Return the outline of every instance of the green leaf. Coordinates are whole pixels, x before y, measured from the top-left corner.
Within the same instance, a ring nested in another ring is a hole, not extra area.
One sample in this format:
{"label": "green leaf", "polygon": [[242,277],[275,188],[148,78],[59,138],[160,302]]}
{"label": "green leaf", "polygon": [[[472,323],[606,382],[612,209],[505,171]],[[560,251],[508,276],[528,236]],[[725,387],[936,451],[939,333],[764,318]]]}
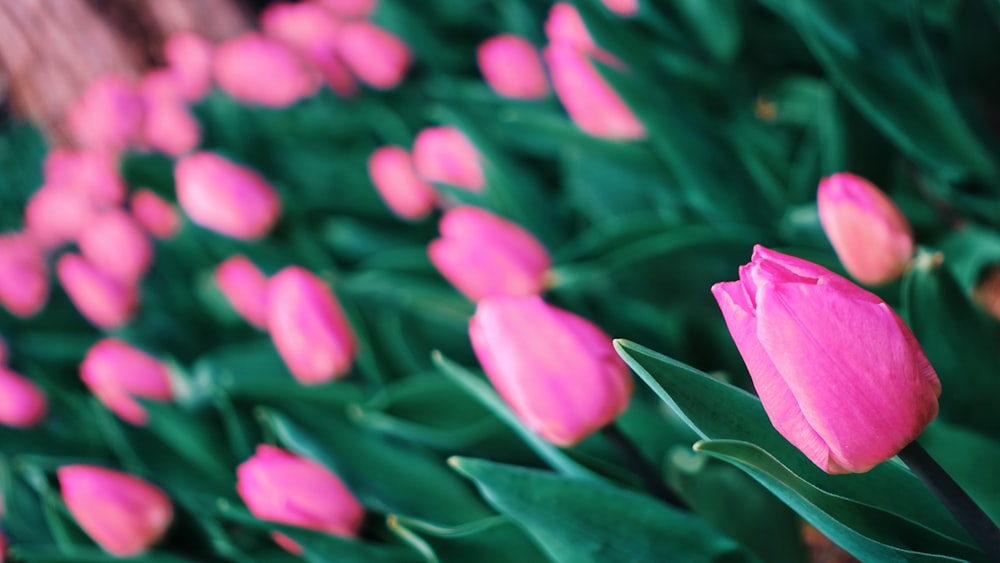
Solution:
{"label": "green leaf", "polygon": [[511,518],[500,515],[452,527],[442,527],[416,519],[390,516],[388,526],[399,534],[421,543],[425,549],[431,551],[435,560],[445,563],[462,563],[473,561],[480,563],[518,563],[548,560],[525,532]]}

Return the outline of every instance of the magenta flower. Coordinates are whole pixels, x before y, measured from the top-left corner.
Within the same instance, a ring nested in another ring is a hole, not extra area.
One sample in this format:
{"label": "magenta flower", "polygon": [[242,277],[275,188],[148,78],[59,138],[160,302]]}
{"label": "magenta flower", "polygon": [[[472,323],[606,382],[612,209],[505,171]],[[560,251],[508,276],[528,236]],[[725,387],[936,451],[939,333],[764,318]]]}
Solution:
{"label": "magenta flower", "polygon": [[267,294],[269,281],[265,274],[252,262],[243,255],[234,255],[224,261],[215,269],[214,280],[233,309],[245,320],[254,327],[261,329],[266,329],[267,323]]}
{"label": "magenta flower", "polygon": [[148,417],[145,409],[135,398],[169,402],[173,396],[167,367],[156,358],[117,339],[105,338],[90,348],[80,366],[81,379],[100,401],[119,417],[135,425],[145,425]]}
{"label": "magenta flower", "polygon": [[549,84],[541,58],[536,48],[524,38],[509,33],[492,37],[483,42],[477,49],[477,58],[480,70],[487,84],[501,96],[516,99],[532,99],[543,98],[549,94]]}
{"label": "magenta flower", "polygon": [[378,149],[372,154],[368,162],[369,175],[380,196],[392,212],[403,219],[416,220],[425,217],[433,211],[437,201],[437,194],[434,188],[417,175],[411,155],[403,148],[395,146],[386,146]]}
{"label": "magenta flower", "polygon": [[48,409],[46,396],[35,384],[23,376],[6,367],[0,366],[0,424],[15,427],[30,427],[40,423],[47,413]]}

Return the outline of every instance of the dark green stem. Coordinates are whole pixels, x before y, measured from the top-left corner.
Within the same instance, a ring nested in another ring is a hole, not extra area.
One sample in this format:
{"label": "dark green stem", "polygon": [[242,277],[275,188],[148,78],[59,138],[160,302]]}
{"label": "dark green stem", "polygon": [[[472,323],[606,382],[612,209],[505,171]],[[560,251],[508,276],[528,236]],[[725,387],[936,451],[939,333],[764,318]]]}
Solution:
{"label": "dark green stem", "polygon": [[615,448],[635,474],[642,479],[650,493],[665,502],[677,508],[687,510],[688,508],[685,502],[665,485],[661,477],[650,462],[646,459],[631,439],[627,437],[616,423],[612,422],[601,430],[602,433]]}

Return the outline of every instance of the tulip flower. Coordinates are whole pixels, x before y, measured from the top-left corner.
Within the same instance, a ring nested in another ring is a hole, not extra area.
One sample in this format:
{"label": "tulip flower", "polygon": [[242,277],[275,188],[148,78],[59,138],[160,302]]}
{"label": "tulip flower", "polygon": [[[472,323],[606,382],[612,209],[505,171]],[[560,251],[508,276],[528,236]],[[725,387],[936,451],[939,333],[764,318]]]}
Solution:
{"label": "tulip flower", "polygon": [[132,315],[138,303],[138,292],[134,285],[124,284],[107,275],[77,254],[63,254],[56,263],[56,274],[70,299],[83,316],[94,325],[103,329],[113,329],[124,325]]}
{"label": "tulip flower", "polygon": [[96,206],[116,205],[124,202],[126,191],[125,184],[118,171],[117,157],[112,153],[97,150],[75,151],[64,149],[55,149],[47,154],[43,166],[45,183],[73,187],[77,191],[87,196]]}
{"label": "tulip flower", "polygon": [[170,72],[165,70],[158,70],[147,74],[141,82],[140,90],[145,109],[145,118],[142,129],[141,139],[151,148],[173,157],[179,157],[194,150],[200,141],[201,133],[200,125],[188,109]]}
{"label": "tulip flower", "polygon": [[130,206],[133,217],[151,236],[161,239],[169,239],[176,235],[180,227],[180,217],[177,210],[169,203],[155,193],[147,189],[140,189],[133,193],[130,200]]}
{"label": "tulip flower", "polygon": [[34,383],[8,368],[0,366],[0,423],[8,426],[24,428],[36,425],[44,418],[47,412],[47,401],[45,395]]}
{"label": "tulip flower", "polygon": [[112,208],[95,217],[79,235],[77,243],[84,257],[94,266],[104,273],[125,285],[135,285],[144,275],[152,263],[153,257],[152,243],[136,220],[122,208]]}
{"label": "tulip flower", "polygon": [[81,98],[67,110],[66,123],[69,130],[79,145],[91,149],[105,150],[114,153],[124,150],[136,137],[139,132],[143,118],[143,106],[135,86],[128,78],[115,75],[107,75],[96,79],[89,85]]}
{"label": "tulip flower", "polygon": [[48,269],[43,251],[30,237],[23,234],[7,234],[0,237],[0,303],[11,313],[20,317],[30,317],[39,312],[47,301],[49,290]]}
{"label": "tulip flower", "polygon": [[217,47],[214,54],[213,67],[215,80],[221,89],[229,95],[242,102],[277,108],[287,107],[301,99],[314,95],[320,85],[318,78],[302,59],[283,44],[255,33],[248,32]]}
{"label": "tulip flower", "polygon": [[580,52],[589,53],[599,50],[584,23],[576,7],[568,2],[557,2],[551,8],[545,24],[545,33],[550,43],[567,45],[573,47]]}
{"label": "tulip flower", "polygon": [[130,557],[143,553],[163,536],[173,519],[173,508],[167,495],[157,487],[135,476],[119,471],[96,466],[80,465],[68,465],[58,469],[57,474],[64,501],[68,510],[83,530],[106,551],[118,557]]}
{"label": "tulip flower", "polygon": [[268,312],[267,307],[268,278],[248,259],[240,254],[227,259],[216,268],[214,278],[216,283],[232,307],[250,324],[260,329],[266,329]]}
{"label": "tulip flower", "polygon": [[895,280],[902,275],[914,253],[914,241],[910,225],[898,207],[881,191],[863,178],[847,173],[839,173],[823,179],[820,183],[817,196],[819,216],[824,230],[846,270],[856,279],[868,285],[880,285]]}
{"label": "tulip flower", "polygon": [[426,181],[443,183],[476,192],[481,191],[486,183],[482,169],[478,150],[461,131],[452,127],[433,127],[422,130],[414,140],[413,155],[414,165],[419,175]]}
{"label": "tulip flower", "polygon": [[404,78],[412,61],[412,55],[408,46],[396,35],[367,21],[346,22],[339,31],[337,43],[338,54],[354,75],[370,86],[379,89],[390,89],[396,87]]}
{"label": "tulip flower", "polygon": [[435,207],[437,200],[437,194],[433,188],[417,175],[411,155],[403,148],[395,146],[386,146],[378,149],[372,154],[368,162],[369,175],[378,192],[389,208],[401,218],[413,220],[420,219],[428,215]]}
{"label": "tulip flower", "polygon": [[902,319],[879,298],[820,266],[756,245],[751,262],[739,269],[739,281],[719,283],[712,288],[733,338],[743,358],[765,410],[776,429],[821,469],[829,473],[864,472],[893,456],[915,439],[936,416],[941,383],[917,341]]}
{"label": "tulip flower", "polygon": [[610,11],[622,17],[630,17],[636,15],[639,10],[639,0],[602,0],[603,5]]}
{"label": "tulip flower", "polygon": [[282,270],[272,277],[268,288],[267,301],[268,313],[267,324],[270,335],[278,351],[294,377],[302,383],[309,385],[321,383],[347,375],[356,354],[358,345],[352,329],[332,291],[321,279],[303,268],[292,266]]}
{"label": "tulip flower", "polygon": [[369,17],[374,11],[378,2],[377,0],[318,0],[319,3],[337,17],[341,19],[359,19]]}
{"label": "tulip flower", "polygon": [[294,49],[298,54],[309,61],[319,69],[326,83],[334,92],[343,97],[353,96],[359,87],[345,64],[337,54],[338,38],[342,25],[333,13],[320,4],[313,2],[296,3],[276,3],[269,6],[261,13],[260,20],[262,28],[266,35],[274,38]]}
{"label": "tulip flower", "polygon": [[497,296],[481,300],[469,324],[469,332],[474,351],[486,374],[499,394],[518,417],[532,430],[551,443],[565,447],[574,445],[611,422],[627,409],[634,388],[629,370],[615,352],[610,337],[594,324],[576,315],[547,304],[538,296]]}
{"label": "tulip flower", "polygon": [[196,101],[201,99],[208,93],[212,86],[212,63],[214,47],[208,40],[194,33],[179,33],[169,37],[164,45],[164,56],[182,98],[188,101]]}
{"label": "tulip flower", "polygon": [[120,340],[106,337],[90,348],[80,366],[80,378],[102,403],[118,416],[134,425],[145,425],[148,417],[146,411],[135,398],[169,402],[173,397],[168,370],[160,361]]}
{"label": "tulip flower", "polygon": [[545,97],[549,92],[548,80],[540,57],[534,46],[524,38],[514,35],[506,34],[493,37],[483,42],[477,50],[477,58],[480,69],[487,84],[501,96],[517,99],[533,99]]}
{"label": "tulip flower", "polygon": [[[366,510],[336,476],[323,466],[309,459],[299,457],[273,446],[258,444],[255,455],[237,467],[237,491],[251,512],[262,520],[298,526],[344,537],[356,537],[363,523]],[[301,554],[301,547],[285,535],[274,533],[273,538],[292,553]]]}
{"label": "tulip flower", "polygon": [[76,239],[78,235],[93,218],[99,210],[99,206],[84,192],[70,185],[58,184],[45,184],[30,197],[24,211],[25,231],[45,249],[49,250]]}
{"label": "tulip flower", "polygon": [[194,223],[227,236],[238,239],[257,239],[266,235],[277,221],[281,212],[281,204],[278,194],[264,178],[250,168],[242,167],[219,155],[209,152],[199,152],[183,158],[176,163],[174,172],[177,198],[181,207]]}

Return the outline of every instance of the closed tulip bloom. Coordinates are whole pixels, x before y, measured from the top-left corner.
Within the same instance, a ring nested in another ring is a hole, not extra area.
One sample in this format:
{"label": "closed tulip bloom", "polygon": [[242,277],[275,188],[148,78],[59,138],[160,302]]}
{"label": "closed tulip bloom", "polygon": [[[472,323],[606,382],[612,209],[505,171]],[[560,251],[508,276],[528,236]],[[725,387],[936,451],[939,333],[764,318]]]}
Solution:
{"label": "closed tulip bloom", "polygon": [[97,206],[116,205],[124,202],[126,191],[125,184],[118,171],[117,156],[106,151],[95,150],[73,151],[66,149],[54,149],[46,155],[43,167],[46,184],[55,184],[72,187],[89,197]]}
{"label": "closed tulip bloom", "polygon": [[623,17],[630,17],[636,15],[639,10],[639,0],[602,0],[603,5],[612,12]]}
{"label": "closed tulip bloom", "polygon": [[846,270],[856,279],[868,285],[880,285],[895,280],[902,275],[914,253],[914,243],[912,231],[906,218],[889,197],[865,179],[849,173],[838,173],[823,179],[820,183],[817,196],[819,216],[824,230]]}
{"label": "closed tulip bloom", "polygon": [[913,334],[898,315],[879,298],[820,266],[756,245],[751,262],[739,268],[739,281],[715,284],[712,289],[771,422],[779,432],[826,473],[865,472],[896,454],[915,439],[936,416],[941,387],[937,376]]}
{"label": "closed tulip bloom", "polygon": [[314,95],[320,85],[318,78],[302,59],[283,44],[255,33],[250,32],[221,44],[215,51],[213,63],[214,77],[220,88],[230,96],[243,102],[278,108],[289,106],[301,99]]}
{"label": "closed tulip bloom", "polygon": [[214,278],[216,283],[234,310],[250,324],[260,329],[267,329],[267,294],[269,281],[265,274],[259,270],[253,262],[240,254],[227,259],[216,268]]}
{"label": "closed tulip bloom", "polygon": [[415,139],[413,150],[413,161],[418,174],[426,181],[442,183],[477,192],[483,189],[485,181],[478,150],[461,131],[452,127],[433,127],[422,130]]}
{"label": "closed tulip bloom", "polygon": [[128,147],[138,134],[143,120],[143,106],[135,86],[128,78],[115,75],[108,75],[96,79],[89,85],[81,98],[67,110],[66,123],[69,130],[78,144],[86,148],[119,152]]}
{"label": "closed tulip bloom", "polygon": [[190,152],[197,147],[201,136],[200,126],[181,97],[169,71],[161,70],[151,72],[144,77],[140,87],[146,115],[143,125],[141,138],[148,147],[173,157],[178,157]]}
{"label": "closed tulip bloom", "polygon": [[534,46],[524,38],[514,35],[506,34],[493,37],[483,42],[477,50],[477,57],[480,69],[487,84],[501,96],[518,99],[533,99],[545,97],[549,92],[548,80],[540,57]]}
{"label": "closed tulip bloom", "polygon": [[0,236],[0,304],[17,317],[31,317],[42,309],[47,301],[49,290],[49,275],[45,257],[41,248],[29,237],[22,234],[8,234]]}
{"label": "closed tulip bloom", "polygon": [[176,235],[180,227],[180,216],[175,207],[155,193],[147,189],[140,189],[133,193],[130,200],[130,207],[133,217],[151,236],[161,239],[170,239]]}
{"label": "closed tulip bloom", "polygon": [[354,95],[359,87],[345,64],[337,54],[337,44],[341,26],[335,15],[323,6],[315,2],[303,2],[295,4],[281,2],[269,5],[261,14],[260,21],[265,34],[288,45],[318,68],[328,86],[340,96],[347,97]]}
{"label": "closed tulip bloom", "polygon": [[106,337],[90,348],[80,366],[81,379],[100,401],[122,419],[136,425],[145,425],[149,415],[136,398],[159,401],[169,401],[173,397],[168,370],[160,361],[120,340]]}
{"label": "closed tulip bloom", "polygon": [[179,33],[169,37],[164,45],[164,56],[182,98],[188,101],[196,101],[202,99],[210,90],[212,86],[212,65],[214,46],[206,39],[194,33]]}
{"label": "closed tulip bloom", "polygon": [[116,280],[126,285],[136,284],[145,274],[153,261],[153,245],[139,224],[128,212],[120,208],[113,208],[105,211],[93,219],[81,233],[77,240],[81,252],[88,262]]}
{"label": "closed tulip bloom", "polygon": [[368,162],[369,175],[380,196],[389,208],[401,218],[414,220],[426,217],[435,207],[437,200],[437,194],[433,188],[417,175],[412,158],[405,149],[395,146],[386,146],[378,149],[372,154]]}
{"label": "closed tulip bloom", "polygon": [[267,302],[268,311],[267,326],[275,346],[294,377],[302,383],[309,385],[317,384],[345,376],[349,371],[357,351],[357,341],[348,321],[332,291],[319,277],[300,267],[290,266],[273,275],[268,287]]}
{"label": "closed tulip bloom", "polygon": [[32,382],[8,368],[0,366],[0,423],[8,426],[24,428],[36,425],[44,418],[47,412],[47,401],[44,393]]}
{"label": "closed tulip bloom", "polygon": [[281,212],[281,204],[278,194],[264,178],[251,169],[238,165],[223,157],[210,152],[199,152],[183,158],[177,162],[174,172],[177,198],[182,209],[195,224],[236,239],[257,239],[266,235],[278,220]]}
{"label": "closed tulip bloom", "polygon": [[55,249],[61,245],[74,240],[99,211],[99,206],[83,191],[67,184],[46,184],[36,191],[27,202],[24,212],[25,231],[46,250]]}
{"label": "closed tulip bloom", "polygon": [[138,293],[135,286],[121,283],[94,266],[77,254],[63,254],[56,263],[56,274],[70,299],[83,316],[97,327],[108,330],[118,328],[126,323],[132,315],[138,303]]}
{"label": "closed tulip bloom", "polygon": [[347,66],[360,80],[377,89],[390,89],[396,87],[404,78],[413,59],[409,47],[396,35],[367,21],[355,21],[343,24],[338,36],[338,53]]}
{"label": "closed tulip bloom", "polygon": [[447,211],[438,224],[442,237],[432,241],[428,249],[430,259],[445,278],[472,301],[496,295],[530,295],[542,292],[551,263],[547,250],[533,235],[518,225],[482,209],[470,206],[463,206]]}
{"label": "closed tulip bloom", "polygon": [[164,535],[173,519],[173,509],[169,498],[162,490],[148,482],[130,474],[102,467],[83,465],[69,465],[59,468],[57,474],[63,498],[67,508],[82,529],[99,545],[106,551],[118,557],[131,557],[145,552]]}
{"label": "closed tulip bloom", "polygon": [[582,52],[590,52],[598,49],[592,37],[586,27],[576,7],[568,2],[557,2],[551,8],[545,24],[545,34],[551,44],[562,44],[572,46]]}
{"label": "closed tulip bloom", "polygon": [[634,387],[628,368],[615,352],[611,338],[595,325],[581,317],[547,304],[538,296],[496,296],[480,301],[469,325],[469,332],[474,351],[486,374],[499,394],[518,417],[531,429],[547,441],[565,447],[574,445],[614,420],[627,409]]}
{"label": "closed tulip bloom", "polygon": [[374,11],[378,2],[377,0],[318,0],[319,3],[337,17],[341,19],[359,19],[369,17]]}

